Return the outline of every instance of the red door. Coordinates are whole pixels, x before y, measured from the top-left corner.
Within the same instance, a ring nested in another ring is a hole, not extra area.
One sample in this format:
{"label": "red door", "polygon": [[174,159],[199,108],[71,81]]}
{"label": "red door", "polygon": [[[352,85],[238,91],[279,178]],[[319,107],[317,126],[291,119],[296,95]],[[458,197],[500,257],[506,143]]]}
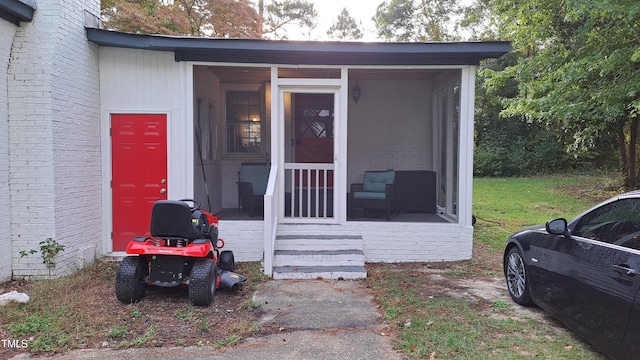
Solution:
{"label": "red door", "polygon": [[[334,158],[333,154],[334,146],[334,95],[330,94],[296,93],[294,98],[295,110],[295,163],[334,163]],[[328,171],[327,187],[333,187],[333,171]],[[324,181],[320,180],[319,186],[324,186]],[[312,176],[312,186],[315,186],[315,181]],[[307,186],[305,177],[303,186]]]}
{"label": "red door", "polygon": [[112,185],[113,251],[124,251],[129,241],[135,236],[149,236],[151,207],[155,201],[167,198],[167,143],[166,114],[112,114],[111,118],[112,154]]}

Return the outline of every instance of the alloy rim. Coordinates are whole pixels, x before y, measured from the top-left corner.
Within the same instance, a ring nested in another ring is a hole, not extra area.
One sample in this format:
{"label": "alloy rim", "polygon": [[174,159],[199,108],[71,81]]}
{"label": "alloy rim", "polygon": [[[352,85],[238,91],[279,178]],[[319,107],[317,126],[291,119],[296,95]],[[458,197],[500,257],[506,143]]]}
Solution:
{"label": "alloy rim", "polygon": [[508,288],[511,294],[517,298],[521,297],[524,293],[526,281],[526,276],[525,271],[524,264],[521,257],[516,252],[512,252],[508,258],[508,262],[506,274]]}

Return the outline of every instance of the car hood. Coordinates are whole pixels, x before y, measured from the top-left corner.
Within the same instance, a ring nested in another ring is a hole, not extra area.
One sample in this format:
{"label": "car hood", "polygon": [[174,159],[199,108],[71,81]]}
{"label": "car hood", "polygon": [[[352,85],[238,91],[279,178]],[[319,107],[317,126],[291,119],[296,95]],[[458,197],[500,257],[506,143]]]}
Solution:
{"label": "car hood", "polygon": [[546,232],[546,226],[543,224],[538,224],[540,225],[535,225],[519,230],[512,235],[512,236],[516,236],[523,233],[528,232],[535,231],[539,231]]}

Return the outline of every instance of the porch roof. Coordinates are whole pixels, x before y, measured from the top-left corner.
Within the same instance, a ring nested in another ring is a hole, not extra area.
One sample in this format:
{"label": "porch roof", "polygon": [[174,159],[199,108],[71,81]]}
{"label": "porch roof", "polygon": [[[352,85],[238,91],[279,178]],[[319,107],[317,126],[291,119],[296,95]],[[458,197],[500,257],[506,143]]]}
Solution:
{"label": "porch roof", "polygon": [[137,34],[125,33],[93,28],[86,28],[88,40],[98,45],[103,46],[174,52],[176,61],[195,61],[274,64],[323,65],[477,65],[482,59],[499,57],[511,50],[510,42],[495,41],[491,42],[388,43],[372,42],[336,42],[263,40],[251,39],[228,39]]}

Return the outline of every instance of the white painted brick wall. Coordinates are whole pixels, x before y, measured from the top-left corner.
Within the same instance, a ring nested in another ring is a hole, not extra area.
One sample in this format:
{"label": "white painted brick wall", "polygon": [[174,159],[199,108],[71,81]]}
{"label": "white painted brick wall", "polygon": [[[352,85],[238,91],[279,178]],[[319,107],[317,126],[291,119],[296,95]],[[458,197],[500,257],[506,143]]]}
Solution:
{"label": "white painted brick wall", "polygon": [[348,169],[347,184],[362,182],[364,170],[382,170],[391,169],[404,170],[432,170],[432,139],[431,82],[424,80],[383,81],[363,80],[358,83],[363,90],[363,95],[357,104],[350,103],[349,109],[348,142]]}
{"label": "white painted brick wall", "polygon": [[11,226],[10,208],[9,177],[9,141],[8,118],[8,97],[7,86],[8,76],[7,72],[10,56],[10,52],[14,36],[17,26],[7,21],[0,19],[0,249],[5,249],[5,251],[0,251],[0,283],[11,279],[11,267],[12,263],[11,250],[11,236],[8,230]]}
{"label": "white painted brick wall", "polygon": [[99,0],[40,0],[32,22],[17,29],[8,72],[10,170],[9,182],[11,197],[11,234],[14,275],[19,277],[47,275],[38,253],[21,259],[18,251],[37,249],[39,242],[49,237],[64,245],[66,250],[56,257],[57,268],[54,274],[68,273],[85,262],[93,259],[93,254],[102,249],[100,212],[101,206],[101,174],[98,48],[87,41],[84,26],[85,10],[93,14],[99,14]]}
{"label": "white painted brick wall", "polygon": [[[473,228],[447,223],[410,223],[388,222],[359,222],[353,221],[343,225],[315,225],[311,224],[299,225],[289,225],[279,224],[278,235],[360,235],[363,239],[363,249],[366,262],[419,262],[468,260],[472,258],[473,236]],[[227,235],[232,238],[240,234],[231,233]],[[264,248],[263,244],[259,245]]]}
{"label": "white painted brick wall", "polygon": [[220,220],[219,225],[219,237],[225,241],[225,247],[221,250],[230,250],[234,252],[235,260],[240,262],[261,261],[263,257],[264,249],[264,225],[262,221],[228,221]]}

